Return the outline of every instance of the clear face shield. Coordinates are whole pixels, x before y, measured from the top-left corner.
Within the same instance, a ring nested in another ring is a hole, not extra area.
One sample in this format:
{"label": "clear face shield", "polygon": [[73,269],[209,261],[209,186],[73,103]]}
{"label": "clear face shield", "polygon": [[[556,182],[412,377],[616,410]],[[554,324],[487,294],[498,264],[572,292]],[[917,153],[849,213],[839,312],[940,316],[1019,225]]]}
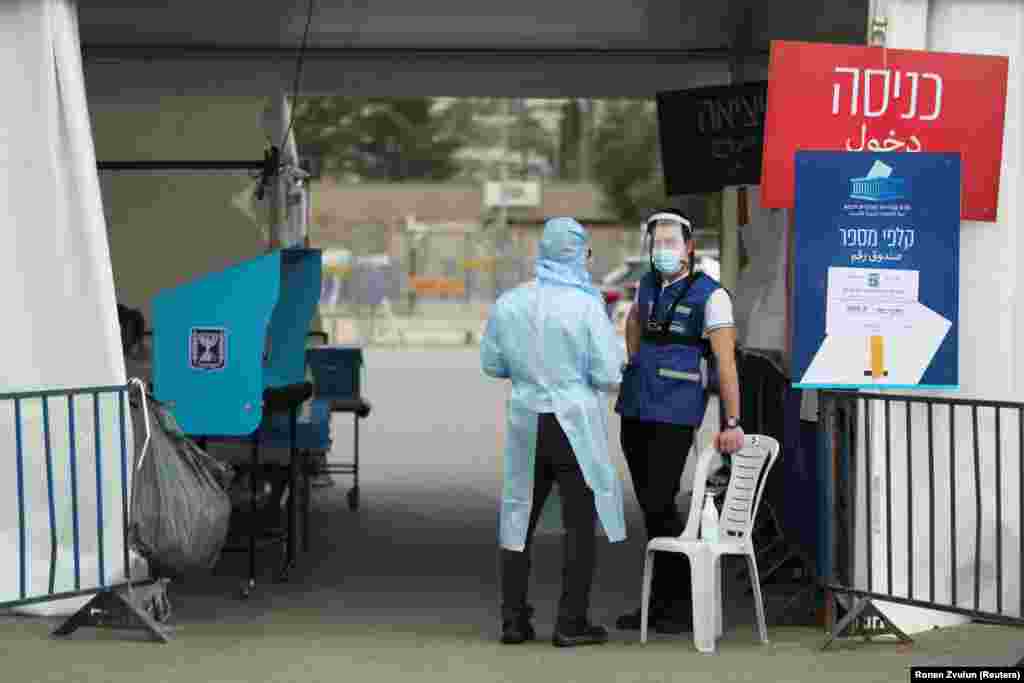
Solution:
{"label": "clear face shield", "polygon": [[[654,251],[660,249],[667,249],[680,252],[684,265],[692,265],[693,253],[688,249],[693,239],[692,223],[679,213],[665,211],[653,213],[641,226],[641,242],[643,251],[647,253],[651,261],[652,269],[654,269]],[[659,225],[676,227],[666,235],[663,228],[659,235],[656,229]]]}
{"label": "clear face shield", "polygon": [[691,222],[687,219],[679,214],[663,212],[656,212],[640,225],[641,241],[641,249],[646,252],[649,252],[653,246],[654,234],[655,226],[659,223],[672,223],[681,226],[684,240],[688,241],[693,239],[693,230]]}

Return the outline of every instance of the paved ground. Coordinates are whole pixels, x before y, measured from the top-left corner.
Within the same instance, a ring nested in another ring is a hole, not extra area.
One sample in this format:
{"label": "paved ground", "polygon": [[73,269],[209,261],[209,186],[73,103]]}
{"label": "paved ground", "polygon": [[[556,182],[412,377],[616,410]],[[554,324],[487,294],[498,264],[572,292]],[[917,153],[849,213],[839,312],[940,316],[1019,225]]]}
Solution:
{"label": "paved ground", "polygon": [[[46,638],[48,624],[19,618],[0,623],[0,659],[6,669],[0,680],[158,683],[162,681],[388,681],[673,681],[736,680],[817,681],[826,676],[841,681],[906,681],[910,664],[966,658],[1004,664],[1024,638],[1019,630],[977,625],[921,635],[911,649],[888,643],[846,642],[827,654],[818,652],[824,636],[820,628],[771,627],[768,647],[754,643],[751,600],[735,587],[729,590],[727,631],[718,656],[697,655],[688,636],[659,636],[643,647],[634,633],[613,632],[613,641],[604,647],[562,651],[548,643],[560,581],[561,556],[558,536],[548,534],[537,541],[533,595],[541,641],[516,648],[497,643],[498,621],[496,526],[504,388],[479,376],[475,350],[369,351],[367,392],[376,410],[363,427],[363,507],[353,514],[344,506],[348,480],[315,494],[314,547],[291,585],[270,584],[270,567],[279,555],[268,550],[264,583],[247,603],[232,597],[244,572],[244,556],[228,555],[216,575],[172,586],[176,640],[166,647],[127,641],[121,634],[86,632],[58,644]],[[638,600],[643,541],[639,516],[627,479],[627,519],[632,537],[622,544],[602,543],[592,616],[607,623]],[[337,418],[334,459],[349,457],[351,421]],[[785,594],[769,588],[769,618],[777,622]]]}

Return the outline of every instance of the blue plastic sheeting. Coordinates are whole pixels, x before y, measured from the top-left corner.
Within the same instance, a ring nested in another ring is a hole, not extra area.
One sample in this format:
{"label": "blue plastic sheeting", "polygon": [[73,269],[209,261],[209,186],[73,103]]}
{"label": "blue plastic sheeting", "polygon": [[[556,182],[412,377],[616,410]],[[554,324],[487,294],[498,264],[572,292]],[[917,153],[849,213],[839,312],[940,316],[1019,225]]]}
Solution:
{"label": "blue plastic sheeting", "polygon": [[818,429],[819,424],[813,424],[814,430],[813,437],[808,434],[807,439],[813,438],[818,459],[818,475],[817,479],[818,501],[818,540],[816,557],[818,572],[818,578],[827,579],[832,577],[835,558],[832,545],[830,513],[833,509],[835,501],[831,480],[835,475],[833,464],[831,460],[832,454],[828,438],[824,431]]}
{"label": "blue plastic sheeting", "polygon": [[265,388],[301,383],[305,378],[305,339],[321,290],[321,251],[300,249],[271,252],[158,294],[153,302],[154,351],[154,388],[156,398],[167,405],[186,434],[209,436],[240,436],[252,434],[263,420],[262,399]]}
{"label": "blue plastic sheeting", "polygon": [[[836,506],[845,496],[843,489],[850,477],[850,460],[851,454],[845,438],[839,438],[836,444],[830,442],[831,436],[821,428],[815,435],[819,467],[818,471],[819,501],[819,542],[818,546],[819,578],[832,579],[837,571],[842,572],[836,565],[840,562],[848,562],[850,558],[837,557],[836,543],[844,539],[833,537],[833,515],[838,513]],[[842,433],[843,425],[833,423]]]}
{"label": "blue plastic sheeting", "polygon": [[770,361],[748,354],[742,361],[741,376],[742,421],[745,432],[763,434],[778,439],[781,445],[781,453],[766,482],[765,501],[772,505],[779,519],[786,541],[808,558],[820,563],[823,559],[822,551],[828,544],[823,542],[821,523],[823,512],[820,491],[816,424],[800,421],[802,392],[792,387],[788,379]]}
{"label": "blue plastic sheeting", "polygon": [[816,435],[816,423],[807,423],[800,420],[802,396],[802,390],[786,387],[784,391],[784,422],[782,426],[782,440],[783,456],[776,464],[770,477],[780,484],[782,494],[775,505],[787,542],[799,549],[808,558],[820,563],[821,540],[819,536],[820,505]]}
{"label": "blue plastic sheeting", "polygon": [[786,440],[787,460],[784,464],[786,494],[782,508],[782,523],[789,541],[795,545],[820,568],[825,560],[823,552],[828,546],[827,539],[821,537],[820,523],[823,518],[821,506],[817,435],[817,423],[800,421],[801,390],[791,390],[793,397],[787,400],[787,419]]}

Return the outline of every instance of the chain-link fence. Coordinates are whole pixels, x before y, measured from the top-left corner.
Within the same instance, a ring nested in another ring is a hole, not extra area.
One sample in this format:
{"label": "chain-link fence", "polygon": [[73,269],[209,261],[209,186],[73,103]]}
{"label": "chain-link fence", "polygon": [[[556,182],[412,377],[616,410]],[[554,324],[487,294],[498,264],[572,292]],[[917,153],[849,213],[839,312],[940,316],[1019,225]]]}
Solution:
{"label": "chain-link fence", "polygon": [[[392,240],[390,250],[370,252],[360,249],[358,244],[346,245],[350,265],[340,268],[326,267],[324,302],[333,301],[335,306],[361,306],[379,304],[383,297],[400,310],[413,314],[417,303],[428,302],[470,303],[492,302],[502,293],[534,277],[537,246],[541,231],[540,226],[528,226],[506,231],[504,237],[488,231],[452,230],[416,234],[402,233]],[[595,284],[638,252],[635,236],[617,228],[592,230],[593,262],[590,270]]]}
{"label": "chain-link fence", "polygon": [[[390,331],[425,328],[450,331],[453,337],[476,338],[491,305],[501,294],[533,278],[542,224],[500,226],[452,223],[426,226],[359,226],[339,250],[336,245],[321,245],[325,250],[325,281],[320,313],[331,336],[371,342],[383,333],[393,339],[403,336]],[[591,271],[594,284],[599,285],[606,274],[618,268],[638,252],[638,234],[618,226],[590,226],[593,259]],[[336,253],[345,254],[339,265]]]}

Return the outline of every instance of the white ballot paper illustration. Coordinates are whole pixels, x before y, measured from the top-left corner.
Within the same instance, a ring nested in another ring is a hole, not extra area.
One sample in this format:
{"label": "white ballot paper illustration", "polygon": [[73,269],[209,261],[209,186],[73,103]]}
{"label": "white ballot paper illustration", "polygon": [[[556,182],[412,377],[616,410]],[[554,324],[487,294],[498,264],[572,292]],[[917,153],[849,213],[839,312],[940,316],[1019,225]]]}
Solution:
{"label": "white ballot paper illustration", "polygon": [[[801,380],[801,384],[842,385],[888,384],[899,385],[915,385],[919,383],[952,326],[952,322],[918,302],[919,271],[889,269],[843,268],[835,267],[828,270],[826,337]],[[871,367],[870,340],[875,335],[883,339],[886,376],[874,381],[864,373]]]}
{"label": "white ballot paper illustration", "polygon": [[893,169],[880,160],[875,160],[866,177],[869,179],[880,178],[890,178]]}
{"label": "white ballot paper illustration", "polygon": [[832,267],[828,269],[826,321],[826,335],[857,335],[900,334],[912,330],[912,305],[918,303],[919,271],[908,270]]}

